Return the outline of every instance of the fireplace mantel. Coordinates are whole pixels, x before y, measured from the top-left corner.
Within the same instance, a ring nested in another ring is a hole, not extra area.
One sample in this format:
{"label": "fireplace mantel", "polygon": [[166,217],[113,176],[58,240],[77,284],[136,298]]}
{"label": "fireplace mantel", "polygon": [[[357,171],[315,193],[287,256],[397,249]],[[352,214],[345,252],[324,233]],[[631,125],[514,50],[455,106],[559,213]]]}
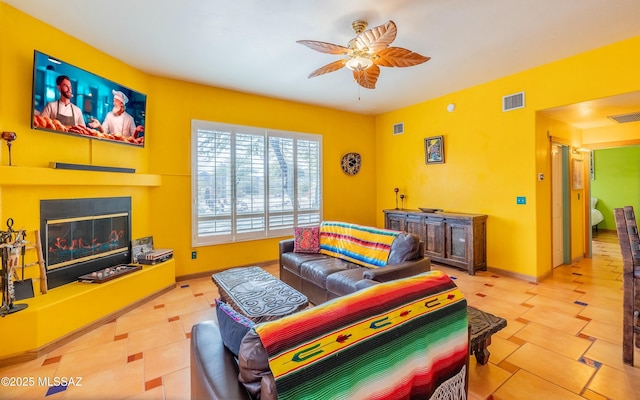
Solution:
{"label": "fireplace mantel", "polygon": [[9,166],[0,166],[0,186],[111,186],[143,186],[152,187],[161,185],[161,175],[133,173],[135,174],[112,172],[68,170],[48,168]]}

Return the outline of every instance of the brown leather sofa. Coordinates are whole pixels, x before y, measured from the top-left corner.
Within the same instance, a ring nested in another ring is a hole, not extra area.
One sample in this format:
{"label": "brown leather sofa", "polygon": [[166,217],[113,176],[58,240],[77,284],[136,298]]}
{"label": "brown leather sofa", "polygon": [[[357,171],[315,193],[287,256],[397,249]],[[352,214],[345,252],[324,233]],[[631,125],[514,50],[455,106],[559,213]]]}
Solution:
{"label": "brown leather sofa", "polygon": [[369,268],[335,257],[319,253],[294,253],[294,239],[279,241],[279,252],[280,279],[289,285],[307,296],[310,302],[316,305],[354,292],[370,285],[374,282],[384,282],[413,276],[430,270],[430,259],[424,256],[424,243],[419,240],[418,236],[401,232],[392,244],[388,264],[379,268]]}

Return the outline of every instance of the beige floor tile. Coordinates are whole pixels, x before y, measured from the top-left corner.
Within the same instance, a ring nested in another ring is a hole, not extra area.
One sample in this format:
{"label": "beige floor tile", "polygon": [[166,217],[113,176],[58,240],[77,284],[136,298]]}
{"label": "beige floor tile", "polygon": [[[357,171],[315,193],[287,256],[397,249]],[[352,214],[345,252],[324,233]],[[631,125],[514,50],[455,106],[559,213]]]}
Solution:
{"label": "beige floor tile", "polygon": [[526,326],[526,324],[513,319],[506,318],[507,322],[507,326],[498,332],[493,336],[497,336],[506,339],[510,338],[512,336],[520,330]]}
{"label": "beige floor tile", "polygon": [[622,309],[615,311],[610,310],[612,309],[605,308],[589,305],[579,314],[582,316],[594,320],[620,326],[622,326],[623,316]]}
{"label": "beige floor tile", "polygon": [[159,308],[157,309],[152,309],[145,312],[139,311],[126,314],[120,317],[116,321],[116,326],[115,335],[120,335],[138,330],[156,326],[166,323],[168,317],[165,308]]}
{"label": "beige floor tile", "polygon": [[[164,399],[164,390],[163,386],[159,386],[152,389],[145,391],[141,393],[127,398],[127,400],[155,400]],[[188,399],[188,397],[183,397],[184,400]]]}
{"label": "beige floor tile", "polygon": [[[623,363],[622,356],[622,349],[621,345],[618,345],[602,340],[597,339],[584,355],[585,357],[607,365],[621,371],[627,371],[628,366]],[[640,371],[640,349],[636,348],[634,355],[636,368]]]}
{"label": "beige floor tile", "polygon": [[144,359],[144,372],[145,382],[189,367],[190,359],[189,346],[190,342],[187,338],[180,341],[168,344],[159,347],[155,347],[144,352],[143,361]]}
{"label": "beige floor tile", "polygon": [[180,320],[166,323],[161,327],[152,327],[131,332],[128,336],[128,340],[127,355],[133,355],[146,350],[165,345],[170,343],[174,343],[185,339],[185,335]]}
{"label": "beige floor tile", "polygon": [[516,319],[522,316],[531,309],[518,303],[515,304],[507,302],[500,298],[484,297],[476,300],[472,305],[477,308],[503,318],[508,319]]}
{"label": "beige floor tile", "polygon": [[83,386],[69,386],[64,400],[99,398],[107,399],[117,399],[123,397],[123,392],[127,396],[135,394],[140,394],[144,392],[143,373],[144,362],[141,360],[130,362],[118,367],[110,369],[106,369],[84,376],[81,382]]}
{"label": "beige floor tile", "polygon": [[587,365],[530,343],[526,343],[509,356],[506,361],[556,385],[560,386],[575,393],[581,393],[589,380],[596,371],[596,369]]}
{"label": "beige floor tile", "polygon": [[527,304],[532,305],[537,307],[540,306],[558,313],[563,314],[570,316],[575,316],[579,314],[585,307],[574,303],[552,298],[544,295],[534,295],[531,299],[527,301]]}
{"label": "beige floor tile", "polygon": [[[27,378],[27,386],[5,386],[0,387],[0,399],[37,399],[44,398],[48,388],[39,384],[53,378],[58,367],[57,363],[41,366],[43,360],[39,359],[34,362],[30,362],[30,367],[17,369],[4,368],[0,372],[0,376],[4,377],[21,378]],[[28,386],[31,384],[28,379],[32,378],[33,386]],[[51,396],[46,398],[51,398]]]}
{"label": "beige floor tile", "polygon": [[614,312],[620,312],[622,309],[622,295],[618,298],[605,297],[593,294],[598,292],[592,291],[583,295],[579,297],[577,301],[588,304],[590,306],[608,309]]}
{"label": "beige floor tile", "polygon": [[199,322],[209,320],[216,320],[216,313],[215,308],[210,307],[209,309],[180,315],[180,321],[182,325],[184,333],[190,333],[193,325]]}
{"label": "beige floor tile", "polygon": [[588,322],[586,321],[559,313],[552,308],[548,308],[544,306],[538,306],[528,310],[522,317],[522,318],[529,321],[535,322],[540,324],[575,336]]}
{"label": "beige floor tile", "polygon": [[582,329],[581,333],[585,335],[608,341],[615,344],[620,345],[622,344],[622,324],[618,325],[614,325],[596,320],[592,320]]}
{"label": "beige floor tile", "polygon": [[593,379],[587,387],[594,392],[611,399],[627,400],[636,399],[640,399],[640,368],[627,367],[625,372],[603,365],[598,371]]}
{"label": "beige floor tile", "polygon": [[540,378],[526,371],[519,370],[497,390],[493,395],[493,400],[538,400],[542,399],[549,400],[584,400],[580,396],[550,382]]}
{"label": "beige floor tile", "polygon": [[497,365],[516,350],[520,346],[513,342],[503,338],[496,335],[493,335],[491,339],[491,343],[488,348],[490,355],[489,362],[493,363]]}
{"label": "beige floor tile", "polygon": [[193,312],[207,310],[211,308],[211,303],[203,296],[195,296],[191,295],[190,297],[177,300],[165,303],[166,312],[169,318]]}
{"label": "beige floor tile", "polygon": [[163,382],[165,389],[165,400],[179,400],[191,398],[190,391],[190,368],[185,368],[168,374],[163,377]]}
{"label": "beige floor tile", "polygon": [[48,358],[73,352],[79,350],[85,349],[114,340],[116,323],[112,322],[99,327],[64,345],[54,350],[47,355]]}
{"label": "beige floor tile", "polygon": [[469,364],[469,400],[484,400],[507,380],[511,375],[510,373],[491,363],[491,362],[485,365],[478,365],[473,357],[472,357]]}
{"label": "beige floor tile", "polygon": [[566,284],[550,283],[548,280],[538,285],[533,287],[529,292],[542,295],[560,300],[572,302],[582,295],[574,290],[580,285],[576,284]]}
{"label": "beige floor tile", "polygon": [[63,355],[58,365],[55,375],[61,377],[87,376],[108,369],[120,367],[127,363],[127,340],[119,340],[77,351]]}
{"label": "beige floor tile", "polygon": [[563,355],[574,360],[578,360],[593,343],[589,340],[572,335],[535,323],[530,323],[525,327],[517,332],[514,336],[523,340],[552,351]]}

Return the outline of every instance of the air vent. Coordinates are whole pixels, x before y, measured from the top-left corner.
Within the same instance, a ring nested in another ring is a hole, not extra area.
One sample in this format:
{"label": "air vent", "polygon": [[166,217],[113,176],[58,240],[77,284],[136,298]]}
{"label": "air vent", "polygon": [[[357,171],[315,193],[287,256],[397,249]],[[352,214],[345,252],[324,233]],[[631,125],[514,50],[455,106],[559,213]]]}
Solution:
{"label": "air vent", "polygon": [[524,92],[520,92],[512,95],[503,96],[502,107],[502,111],[507,111],[517,109],[524,108],[525,105]]}
{"label": "air vent", "polygon": [[631,113],[612,116],[608,116],[608,118],[618,123],[624,123],[635,122],[640,121],[640,112],[635,112]]}
{"label": "air vent", "polygon": [[404,132],[404,123],[398,123],[393,125],[393,134],[396,135],[403,134]]}

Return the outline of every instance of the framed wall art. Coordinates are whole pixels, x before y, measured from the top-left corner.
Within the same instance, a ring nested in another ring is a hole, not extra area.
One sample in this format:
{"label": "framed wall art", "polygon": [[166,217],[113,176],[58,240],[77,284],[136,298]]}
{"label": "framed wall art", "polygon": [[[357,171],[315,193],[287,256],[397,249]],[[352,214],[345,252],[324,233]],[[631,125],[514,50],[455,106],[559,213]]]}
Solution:
{"label": "framed wall art", "polygon": [[443,163],[445,162],[444,155],[444,142],[442,134],[441,136],[437,136],[425,138],[424,142],[425,152],[425,158],[426,164]]}
{"label": "framed wall art", "polygon": [[583,160],[579,159],[573,159],[572,183],[572,190],[579,190],[583,189]]}

